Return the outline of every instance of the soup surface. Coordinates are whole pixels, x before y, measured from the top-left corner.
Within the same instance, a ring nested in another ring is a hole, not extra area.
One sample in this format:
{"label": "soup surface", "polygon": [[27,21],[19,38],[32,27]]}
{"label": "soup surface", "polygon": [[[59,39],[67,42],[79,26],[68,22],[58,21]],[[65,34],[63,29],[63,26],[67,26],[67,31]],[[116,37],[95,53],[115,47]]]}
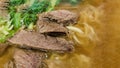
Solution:
{"label": "soup surface", "polygon": [[[56,9],[66,9],[77,13],[80,17],[77,25],[72,26],[68,26],[68,30],[69,28],[71,32],[70,35],[70,39],[74,41],[75,43],[75,50],[73,53],[67,54],[52,54],[46,61],[49,67],[50,68],[119,68],[120,66],[120,46],[120,27],[119,29],[120,23],[120,0],[83,0],[85,1],[76,6],[71,6],[67,4],[62,4],[56,7]],[[11,58],[14,51],[14,47],[9,47],[4,55],[0,57],[0,68],[3,68],[5,63]],[[77,29],[77,31],[73,29],[73,28]]]}

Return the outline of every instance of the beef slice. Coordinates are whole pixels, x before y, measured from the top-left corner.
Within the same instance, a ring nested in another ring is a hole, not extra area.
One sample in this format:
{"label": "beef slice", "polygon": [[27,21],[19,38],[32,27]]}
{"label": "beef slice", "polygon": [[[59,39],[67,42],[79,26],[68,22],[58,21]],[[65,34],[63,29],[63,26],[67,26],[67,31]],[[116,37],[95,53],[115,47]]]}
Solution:
{"label": "beef slice", "polygon": [[45,68],[46,67],[47,68],[47,66],[44,67],[44,60],[46,56],[45,57],[45,53],[32,51],[31,50],[17,49],[16,50],[13,56],[13,59],[6,64],[5,67],[6,68]]}
{"label": "beef slice", "polygon": [[42,34],[46,34],[50,36],[56,37],[61,36],[66,36],[66,35],[68,32],[68,30],[64,27],[61,25],[54,23],[50,23],[46,21],[38,20],[37,23],[37,31]]}
{"label": "beef slice", "polygon": [[22,48],[26,48],[27,50],[27,48],[34,49],[42,51],[49,51],[64,52],[69,52],[73,51],[74,47],[73,49],[73,43],[72,43],[68,41],[63,38],[54,37],[46,36],[42,34],[37,33],[37,32],[32,31],[28,31],[22,30],[19,32],[10,39],[8,40],[11,44],[15,44],[17,46]]}
{"label": "beef slice", "polygon": [[57,10],[55,11],[47,12],[42,14],[39,16],[39,20],[41,20],[41,19],[45,21],[54,22],[60,24],[62,24],[66,26],[66,25],[75,24],[77,22],[78,16],[78,15],[74,13],[67,10]]}

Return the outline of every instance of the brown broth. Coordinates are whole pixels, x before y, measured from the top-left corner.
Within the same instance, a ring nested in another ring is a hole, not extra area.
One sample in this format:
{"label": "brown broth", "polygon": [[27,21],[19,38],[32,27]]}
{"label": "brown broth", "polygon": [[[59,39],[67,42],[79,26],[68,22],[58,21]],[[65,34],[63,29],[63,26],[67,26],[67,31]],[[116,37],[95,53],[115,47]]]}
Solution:
{"label": "brown broth", "polygon": [[[67,54],[63,55],[53,54],[47,61],[50,68],[119,68],[120,66],[120,33],[120,0],[88,0],[83,3],[83,4],[76,6],[72,7],[68,5],[61,5],[56,8],[57,9],[67,9],[72,11],[78,13],[83,9],[84,5],[89,4],[93,5],[95,7],[99,7],[97,6],[103,5],[103,9],[102,10],[104,11],[104,15],[102,16],[100,20],[100,24],[90,23],[90,24],[94,29],[97,35],[100,40],[95,42],[96,43],[88,41],[85,45],[88,45],[84,47],[77,45],[79,46],[75,46],[75,50],[76,49],[74,53]],[[8,61],[9,61],[13,54],[14,50],[14,48],[9,48],[4,55],[0,57],[0,68],[3,68],[5,63]]]}

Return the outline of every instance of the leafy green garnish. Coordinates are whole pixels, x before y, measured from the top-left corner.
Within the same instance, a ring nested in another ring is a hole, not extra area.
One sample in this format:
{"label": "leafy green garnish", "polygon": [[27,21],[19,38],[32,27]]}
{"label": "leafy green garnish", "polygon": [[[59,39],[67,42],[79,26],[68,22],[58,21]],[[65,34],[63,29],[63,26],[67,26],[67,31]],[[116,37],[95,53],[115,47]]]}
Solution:
{"label": "leafy green garnish", "polygon": [[49,3],[49,5],[46,11],[50,11],[53,10],[56,5],[60,3],[60,0],[51,0]]}
{"label": "leafy green garnish", "polygon": [[0,42],[5,42],[8,37],[9,39],[9,37],[14,35],[15,31],[11,29],[13,29],[13,27],[12,22],[8,20],[3,20],[5,19],[0,18]]}
{"label": "leafy green garnish", "polygon": [[35,0],[33,4],[24,11],[24,12],[29,13],[35,14],[43,12],[45,12],[49,5],[49,0],[42,0],[44,1]]}
{"label": "leafy green garnish", "polygon": [[25,0],[10,0],[9,3],[10,8],[12,6],[17,6],[21,4],[23,4],[27,1]]}
{"label": "leafy green garnish", "polygon": [[15,13],[13,18],[12,19],[12,23],[14,26],[15,31],[16,30],[20,28],[22,24],[21,21],[21,13]]}
{"label": "leafy green garnish", "polygon": [[33,4],[22,12],[23,24],[27,27],[30,25],[28,24],[34,23],[35,24],[37,20],[37,14],[39,13],[46,12],[46,9],[49,5],[49,1],[48,0],[38,1],[40,0],[35,0]]}
{"label": "leafy green garnish", "polygon": [[34,23],[35,24],[37,20],[37,16],[33,14],[26,13],[22,15],[23,20],[22,18],[23,24],[24,25],[27,27],[32,23]]}

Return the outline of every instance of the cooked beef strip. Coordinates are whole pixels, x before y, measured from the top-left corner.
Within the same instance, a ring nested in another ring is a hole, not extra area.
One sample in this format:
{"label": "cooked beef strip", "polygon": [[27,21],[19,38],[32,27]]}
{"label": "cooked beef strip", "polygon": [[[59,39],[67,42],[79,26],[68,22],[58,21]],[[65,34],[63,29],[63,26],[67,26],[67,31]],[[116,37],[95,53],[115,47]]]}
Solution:
{"label": "cooked beef strip", "polygon": [[16,50],[15,54],[14,55],[14,60],[16,68],[43,68],[42,64],[45,57],[45,54],[44,53],[40,53],[39,51],[39,53],[31,51],[26,50],[28,51],[18,50]]}
{"label": "cooked beef strip", "polygon": [[0,55],[1,57],[7,48],[9,46],[6,44],[0,43]]}
{"label": "cooked beef strip", "polygon": [[58,10],[54,11],[48,12],[42,14],[39,16],[39,20],[41,20],[41,19],[45,21],[53,22],[54,23],[63,24],[64,26],[72,24],[75,24],[78,18],[77,14],[74,13],[67,10]]}
{"label": "cooked beef strip", "polygon": [[75,24],[77,20],[78,16],[76,14],[66,10],[57,10],[55,11],[54,11],[43,13],[40,15],[39,14],[39,18],[37,22],[37,31],[40,33],[46,34],[53,37],[64,36],[66,36],[68,32],[68,29],[64,27],[67,25],[74,24]]}
{"label": "cooked beef strip", "polygon": [[[12,58],[11,62],[7,63],[8,64],[4,67],[9,68],[13,68],[11,67],[16,68],[45,68],[43,67],[44,65],[43,66],[44,60],[46,56],[45,53],[37,52],[29,50],[17,49],[16,50],[14,54],[13,59]],[[46,65],[45,67],[47,67]]]}
{"label": "cooked beef strip", "polygon": [[32,31],[28,31],[22,30],[19,32],[10,39],[8,41],[13,44],[17,44],[15,45],[22,48],[27,48],[34,49],[42,51],[49,51],[64,52],[69,52],[73,51],[73,44],[70,42],[69,42],[62,38],[58,38],[54,37],[46,36],[42,34],[37,33],[37,32]]}
{"label": "cooked beef strip", "polygon": [[37,30],[39,33],[46,34],[50,36],[56,37],[61,36],[66,36],[66,35],[68,32],[68,30],[64,27],[63,26],[56,23],[50,23],[46,21],[38,20],[37,25]]}

